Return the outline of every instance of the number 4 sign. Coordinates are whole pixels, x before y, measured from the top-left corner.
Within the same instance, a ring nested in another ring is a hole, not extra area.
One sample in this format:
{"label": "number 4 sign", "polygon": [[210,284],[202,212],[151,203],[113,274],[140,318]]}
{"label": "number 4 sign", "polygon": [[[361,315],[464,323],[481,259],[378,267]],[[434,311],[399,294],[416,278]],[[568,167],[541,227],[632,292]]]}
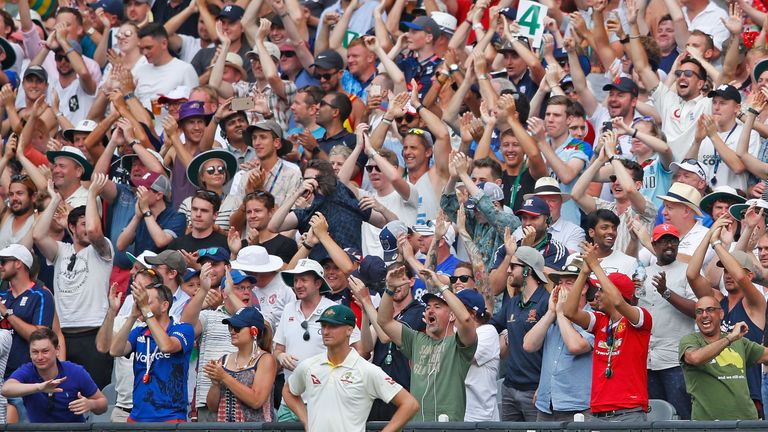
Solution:
{"label": "number 4 sign", "polygon": [[548,7],[530,0],[520,0],[517,10],[517,19],[520,30],[520,34],[533,39],[532,49],[541,47],[542,36],[544,31],[544,17],[547,15]]}

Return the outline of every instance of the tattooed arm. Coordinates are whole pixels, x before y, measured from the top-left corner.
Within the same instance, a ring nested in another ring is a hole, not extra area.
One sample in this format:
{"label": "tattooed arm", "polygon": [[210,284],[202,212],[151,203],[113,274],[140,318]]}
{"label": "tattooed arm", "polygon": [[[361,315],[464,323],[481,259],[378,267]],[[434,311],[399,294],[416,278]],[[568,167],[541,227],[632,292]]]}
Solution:
{"label": "tattooed arm", "polygon": [[488,279],[483,257],[466,228],[466,212],[463,204],[457,211],[457,226],[458,232],[463,241],[471,262],[477,291],[481,293],[485,301],[486,310],[493,311],[495,301],[495,297],[492,292]]}

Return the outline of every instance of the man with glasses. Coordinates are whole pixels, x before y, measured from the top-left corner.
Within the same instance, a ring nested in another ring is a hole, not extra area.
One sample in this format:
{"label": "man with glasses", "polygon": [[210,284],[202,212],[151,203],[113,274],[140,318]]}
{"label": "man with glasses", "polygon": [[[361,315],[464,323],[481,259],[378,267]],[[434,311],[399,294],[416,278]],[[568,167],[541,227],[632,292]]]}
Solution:
{"label": "man with glasses", "polygon": [[[293,287],[297,300],[285,305],[274,339],[275,345],[275,357],[284,370],[286,382],[290,379],[292,372],[301,361],[325,351],[319,318],[326,309],[335,305],[333,301],[323,295],[331,292],[330,286],[324,278],[324,270],[318,262],[311,259],[300,259],[294,269],[282,271],[281,276],[286,285]],[[278,409],[278,421],[298,421],[296,416],[284,402]],[[360,330],[354,326],[349,343],[359,351],[363,351],[360,342]]]}
{"label": "man with glasses", "polygon": [[768,362],[768,349],[760,344],[744,338],[748,327],[744,322],[737,322],[729,332],[721,331],[721,325],[724,315],[723,309],[713,296],[704,296],[697,301],[695,309],[695,320],[699,331],[688,334],[680,340],[678,355],[685,377],[686,386],[693,399],[693,405],[691,419],[696,420],[758,420],[758,413],[750,398],[750,393],[745,372],[747,366]]}
{"label": "man with glasses", "polygon": [[337,92],[341,93],[347,97],[351,106],[349,117],[349,121],[350,129],[355,127],[357,123],[364,120],[365,104],[356,94],[348,92],[343,83],[343,78],[351,73],[346,69],[344,60],[339,53],[334,50],[325,50],[315,56],[315,61],[312,65],[313,76],[319,81],[319,86],[326,94],[332,92]]}
{"label": "man with glasses", "polygon": [[689,420],[691,415],[691,399],[686,390],[683,375],[676,349],[680,340],[690,332],[696,298],[685,277],[687,264],[677,260],[677,251],[680,240],[680,234],[674,225],[664,224],[656,226],[652,234],[652,245],[658,261],[646,269],[647,276],[642,287],[636,291],[639,305],[649,311],[654,318],[654,325],[651,331],[648,370],[649,399],[664,399],[673,405],[680,419]]}
{"label": "man with glasses", "polygon": [[228,249],[227,236],[215,229],[215,223],[221,203],[221,198],[213,192],[205,190],[198,190],[193,196],[191,201],[190,232],[173,240],[168,244],[167,249],[178,250],[187,252],[210,248],[219,248]]}
{"label": "man with glasses", "polygon": [[549,273],[548,278],[555,287],[549,299],[547,312],[526,334],[523,340],[523,348],[528,354],[543,349],[542,367],[535,405],[538,411],[536,421],[572,421],[574,413],[582,413],[589,418],[589,396],[591,392],[592,358],[591,354],[594,344],[594,336],[573,323],[565,317],[564,311],[565,299],[570,295],[579,297],[579,309],[586,311],[592,311],[586,300],[587,285],[583,286],[579,293],[574,290],[575,282],[581,270],[579,266],[584,264],[573,255],[569,256],[562,270]]}
{"label": "man with glasses", "polygon": [[592,380],[590,409],[593,416],[605,421],[645,421],[648,403],[647,360],[652,321],[650,313],[645,309],[633,305],[635,288],[631,278],[621,273],[606,273],[600,266],[596,245],[584,243],[582,257],[585,262],[571,292],[582,292],[591,271],[596,276],[599,286],[595,298],[598,311],[586,311],[578,308],[580,296],[568,295],[563,309],[565,317],[594,335],[594,354],[592,360]]}
{"label": "man with glasses", "polygon": [[72,209],[67,216],[67,228],[74,242],[68,243],[54,240],[49,234],[50,226],[62,198],[53,187],[53,183],[49,181],[48,190],[51,200],[32,231],[35,243],[43,257],[54,265],[53,287],[54,297],[62,331],[66,340],[67,358],[83,366],[102,389],[111,380],[112,362],[109,357],[98,352],[95,345],[96,336],[109,307],[107,296],[110,274],[112,269],[114,252],[111,242],[103,235],[97,198],[106,184],[107,178],[104,174],[97,174],[94,178],[88,191],[87,206]]}
{"label": "man with glasses", "polygon": [[22,397],[31,423],[85,423],[88,413],[99,414],[106,412],[108,405],[107,400],[86,371],[79,365],[70,361],[59,361],[59,340],[55,332],[48,328],[41,328],[32,332],[29,337],[30,342],[29,353],[33,361],[23,365],[13,373],[3,385],[2,392],[5,397]]}
{"label": "man with glasses", "polygon": [[[182,314],[181,321],[189,323],[194,327],[194,337],[199,339],[199,355],[198,364],[203,365],[219,360],[223,355],[238,351],[232,343],[227,324],[223,324],[222,320],[229,318],[235,314],[240,308],[250,306],[252,298],[252,288],[257,279],[238,270],[232,270],[230,274],[232,285],[228,287],[228,278],[222,273],[221,279],[217,278],[214,269],[215,265],[210,262],[204,262],[200,275],[201,287],[192,298]],[[211,412],[206,406],[206,398],[212,382],[206,373],[197,373],[195,400],[195,406],[197,413],[197,422],[216,422],[216,412]],[[215,299],[224,299],[215,310],[208,308],[208,303],[211,296]]]}

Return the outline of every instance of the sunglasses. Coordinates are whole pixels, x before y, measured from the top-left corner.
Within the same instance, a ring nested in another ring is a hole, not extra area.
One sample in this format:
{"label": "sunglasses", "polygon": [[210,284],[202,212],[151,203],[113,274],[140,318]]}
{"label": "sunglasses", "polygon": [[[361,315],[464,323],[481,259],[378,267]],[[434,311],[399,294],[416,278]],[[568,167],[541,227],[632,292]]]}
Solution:
{"label": "sunglasses", "polygon": [[321,100],[319,103],[319,105],[320,107],[325,106],[327,106],[334,109],[338,109],[337,107],[330,103],[324,100]]}
{"label": "sunglasses", "polygon": [[238,333],[245,327],[237,327],[230,324],[228,327],[230,332],[235,331],[233,332]]}
{"label": "sunglasses", "polygon": [[331,79],[337,72],[332,72],[334,73],[322,73],[324,74],[316,73],[314,77],[320,80],[324,80],[327,81]]}
{"label": "sunglasses", "polygon": [[127,30],[119,32],[116,35],[117,38],[125,38],[133,36],[134,32],[132,31],[134,30],[128,29]]}
{"label": "sunglasses", "polygon": [[684,75],[686,78],[690,78],[694,76],[694,74],[697,78],[701,79],[701,77],[697,72],[690,70],[676,70],[675,72],[675,76],[679,78],[680,77]]}
{"label": "sunglasses", "polygon": [[459,276],[450,276],[449,278],[451,283],[456,283],[457,281],[461,281],[462,283],[466,283],[470,280],[474,280],[474,278],[470,275],[461,275]]}
{"label": "sunglasses", "polygon": [[226,171],[225,167],[220,165],[221,166],[210,166],[205,169],[205,172],[210,175],[213,175],[217,173],[223,175]]}
{"label": "sunglasses", "polygon": [[206,256],[207,255],[209,256],[214,255],[219,251],[219,247],[212,247],[210,248],[204,249],[200,249],[198,252],[200,257]]}
{"label": "sunglasses", "polygon": [[23,181],[28,179],[29,178],[28,175],[24,174],[16,174],[11,176],[11,181],[15,181],[13,182],[19,181]]}
{"label": "sunglasses", "polygon": [[67,56],[63,53],[55,53],[54,56],[55,61],[57,62],[65,60],[69,61],[68,60]]}
{"label": "sunglasses", "polygon": [[3,257],[5,258],[0,258],[0,266],[4,266],[6,263],[10,262],[17,261],[17,260],[13,258]]}
{"label": "sunglasses", "polygon": [[380,168],[376,165],[366,165],[365,168],[368,173],[372,173],[374,171],[381,172]]}
{"label": "sunglasses", "polygon": [[310,339],[310,334],[308,330],[308,323],[306,320],[301,323],[302,330],[303,329],[304,329],[303,340],[305,341],[309,341]]}
{"label": "sunglasses", "polygon": [[291,58],[296,56],[296,53],[292,51],[287,51],[285,52],[281,52],[281,57]]}
{"label": "sunglasses", "polygon": [[214,192],[209,190],[203,189],[198,189],[195,194],[203,194],[212,199],[214,199],[221,198]]}
{"label": "sunglasses", "polygon": [[695,311],[695,315],[699,316],[703,314],[705,312],[710,315],[714,313],[715,311],[723,309],[719,307],[708,307],[706,308],[696,308]]}
{"label": "sunglasses", "polygon": [[416,118],[414,114],[406,114],[402,117],[396,118],[395,121],[399,123],[404,121],[404,122],[408,123],[412,122]]}

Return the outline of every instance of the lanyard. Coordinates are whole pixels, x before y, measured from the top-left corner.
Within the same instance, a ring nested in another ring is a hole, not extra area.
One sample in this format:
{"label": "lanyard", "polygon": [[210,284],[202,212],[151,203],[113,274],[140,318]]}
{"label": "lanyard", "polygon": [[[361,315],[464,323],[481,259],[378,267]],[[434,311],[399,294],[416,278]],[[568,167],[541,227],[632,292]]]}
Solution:
{"label": "lanyard", "polygon": [[525,159],[522,164],[521,168],[518,174],[515,179],[511,192],[511,196],[509,204],[511,208],[514,208],[516,197],[518,193],[520,185],[521,177],[527,168]]}
{"label": "lanyard", "polygon": [[274,177],[273,181],[270,187],[268,192],[271,194],[278,178],[282,170],[284,165],[284,161],[280,158],[280,165],[277,172]]}
{"label": "lanyard", "polygon": [[[714,186],[717,182],[716,176],[721,161],[719,157],[715,146],[713,141],[714,157],[715,161],[713,175],[711,181]],[[727,141],[735,130],[738,125],[738,123],[733,126],[733,127],[728,134],[723,142],[724,145],[727,145]]]}
{"label": "lanyard", "polygon": [[150,369],[154,360],[154,358],[157,353],[159,346],[158,348],[157,344],[150,356],[150,332],[148,329],[145,333],[146,347],[146,357],[145,361],[146,367],[145,373],[142,380],[146,385],[150,379],[149,373],[150,375]]}

